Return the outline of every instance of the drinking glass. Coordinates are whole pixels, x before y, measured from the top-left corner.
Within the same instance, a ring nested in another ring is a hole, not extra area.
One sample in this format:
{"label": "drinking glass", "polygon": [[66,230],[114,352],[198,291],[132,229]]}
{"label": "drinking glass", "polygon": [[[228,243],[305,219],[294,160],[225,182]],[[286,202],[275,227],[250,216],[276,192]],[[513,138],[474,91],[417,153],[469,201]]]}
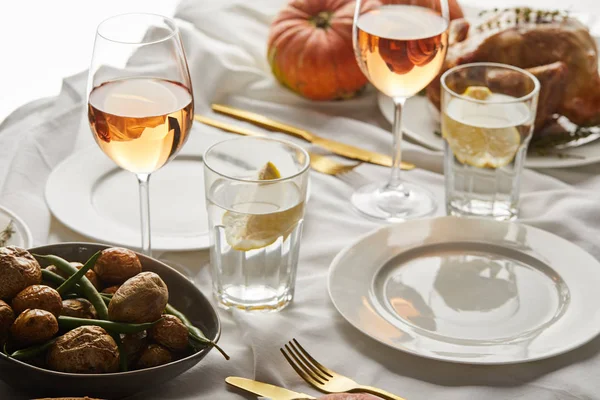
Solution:
{"label": "drinking glass", "polygon": [[442,90],[442,131],[445,149],[445,165],[446,205],[447,213],[451,215],[485,217],[501,220],[517,219],[520,188],[520,178],[528,147],[534,127],[540,85],[538,79],[527,71],[508,65],[492,63],[474,63],[459,66],[446,71],[441,78]]}
{"label": "drinking glass", "polygon": [[207,150],[204,156],[205,174],[205,188],[211,246],[210,253],[213,292],[220,304],[226,308],[233,307],[248,311],[275,311],[284,308],[293,298],[308,181],[309,156],[302,148],[288,142],[263,138],[234,138],[214,145]]}
{"label": "drinking glass", "polygon": [[[95,139],[102,151],[120,167],[135,174],[139,183],[142,242],[141,249],[144,254],[151,255],[151,240],[149,194],[150,175],[175,157],[186,141],[193,121],[193,92],[184,50],[177,27],[173,21],[165,17],[151,14],[125,14],[109,18],[98,25],[88,81],[88,120]],[[115,202],[119,202],[119,194],[115,192]]]}
{"label": "drinking glass", "polygon": [[351,198],[354,207],[371,218],[392,222],[421,217],[433,213],[437,206],[432,194],[421,187],[402,181],[400,175],[402,131],[402,109],[407,99],[422,90],[438,75],[446,55],[448,39],[449,13],[447,0],[384,0],[378,5],[366,0],[357,0],[353,26],[353,39],[356,58],[361,69],[368,79],[378,90],[391,97],[395,105],[393,157],[393,163],[390,180],[385,183],[372,183],[358,189]]}

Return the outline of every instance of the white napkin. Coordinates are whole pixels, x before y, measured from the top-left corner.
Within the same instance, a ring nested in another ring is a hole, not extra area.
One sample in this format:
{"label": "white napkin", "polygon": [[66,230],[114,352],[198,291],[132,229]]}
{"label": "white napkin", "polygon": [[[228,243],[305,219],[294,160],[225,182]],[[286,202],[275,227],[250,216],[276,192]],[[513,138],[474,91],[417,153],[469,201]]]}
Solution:
{"label": "white napkin", "polygon": [[[331,368],[363,383],[381,387],[410,399],[458,400],[471,399],[599,399],[600,384],[596,378],[600,365],[600,340],[595,340],[579,349],[549,360],[520,365],[487,367],[461,366],[428,360],[391,350],[356,331],[335,310],[327,294],[327,268],[336,253],[359,236],[380,225],[362,218],[353,212],[348,201],[353,188],[341,180],[311,172],[313,196],[308,204],[294,302],[289,308],[277,314],[251,315],[238,311],[220,311],[223,335],[220,343],[233,357],[228,363],[214,350],[200,364],[181,376],[133,399],[238,399],[240,395],[227,389],[223,379],[228,376],[244,376],[317,396],[287,364],[278,349],[294,336]],[[312,130],[322,135],[389,154],[391,146],[390,127],[377,110],[375,92],[371,89],[358,98],[342,102],[312,102],[301,98],[280,86],[272,77],[266,58],[266,43],[269,23],[285,0],[184,0],[176,13],[190,64],[197,112],[208,114],[210,102],[221,102],[247,109]],[[85,118],[85,73],[65,80],[62,92],[57,98],[37,101],[18,110],[0,126],[0,202],[18,213],[32,229],[36,243],[85,239],[66,228],[51,217],[44,201],[44,185],[49,171],[74,150],[93,143]],[[578,244],[600,259],[600,214],[600,165],[565,170],[523,171],[522,221],[546,229]],[[443,199],[442,156],[405,142],[405,158],[416,163],[420,169],[404,174],[405,179],[430,188],[441,203]],[[197,285],[208,295],[211,290],[208,268],[208,252],[165,253],[161,257],[194,273]],[[364,164],[357,170],[369,179],[386,179],[389,169]],[[0,399],[21,399],[16,393],[0,382]],[[196,131],[229,137],[212,128],[198,126]],[[590,10],[598,12],[598,4],[593,2]]]}

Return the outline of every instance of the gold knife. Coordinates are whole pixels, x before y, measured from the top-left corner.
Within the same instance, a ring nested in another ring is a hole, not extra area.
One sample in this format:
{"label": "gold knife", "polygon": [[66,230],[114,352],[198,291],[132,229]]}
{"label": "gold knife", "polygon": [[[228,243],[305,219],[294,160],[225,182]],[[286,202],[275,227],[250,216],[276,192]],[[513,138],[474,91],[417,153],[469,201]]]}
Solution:
{"label": "gold knife", "polygon": [[[305,140],[315,145],[326,149],[335,154],[345,157],[379,165],[392,167],[392,158],[388,155],[381,154],[363,149],[340,142],[320,137],[312,132],[279,122],[258,114],[219,104],[213,104],[212,109],[216,112],[224,114],[241,120],[246,121],[270,130],[289,134]],[[410,170],[415,168],[414,164],[402,162],[400,167],[404,170]]]}
{"label": "gold knife", "polygon": [[273,400],[284,400],[307,399],[316,399],[316,398],[302,393],[296,392],[280,387],[240,377],[228,377],[224,380],[229,384],[257,395],[267,397]]}

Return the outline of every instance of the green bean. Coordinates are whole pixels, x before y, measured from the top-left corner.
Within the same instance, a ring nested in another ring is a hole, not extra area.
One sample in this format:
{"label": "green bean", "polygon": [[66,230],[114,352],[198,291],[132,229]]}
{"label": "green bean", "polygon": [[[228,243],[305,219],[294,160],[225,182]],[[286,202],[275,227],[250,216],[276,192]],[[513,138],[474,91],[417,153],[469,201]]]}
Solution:
{"label": "green bean", "polygon": [[[165,313],[178,317],[184,324],[188,328],[190,340],[190,345],[195,349],[199,349],[195,344],[203,346],[213,346],[223,355],[226,360],[229,360],[230,358],[215,342],[207,338],[200,329],[193,325],[191,321],[181,312],[168,303],[165,309]],[[101,296],[108,305],[113,296],[112,294],[106,294],[102,293]]]}
{"label": "green bean", "polygon": [[[42,269],[42,276],[43,280],[50,282],[60,286],[61,285],[67,280],[61,276],[46,269]],[[74,291],[80,298],[81,296],[81,287],[79,284],[75,284]],[[62,298],[65,299],[65,295],[63,295]]]}
{"label": "green bean", "polygon": [[90,270],[95,265],[96,261],[101,255],[101,251],[97,251],[84,265],[84,266],[77,270],[77,272],[73,274],[63,283],[57,288],[57,292],[62,295],[68,291],[84,277],[88,270]]}
{"label": "green bean", "polygon": [[79,318],[64,316],[59,316],[57,319],[60,328],[69,330],[86,325],[93,325],[101,327],[110,332],[127,334],[128,333],[137,333],[151,328],[151,327],[162,319],[149,323],[145,323],[137,324],[116,322],[104,320]]}
{"label": "green bean", "polygon": [[168,314],[173,315],[179,318],[187,327],[189,332],[189,336],[191,340],[199,343],[199,344],[211,346],[215,348],[223,355],[226,360],[231,359],[217,343],[207,338],[201,330],[192,324],[192,323],[183,313],[179,311],[174,307],[169,304],[167,304],[165,311]]}
{"label": "green bean", "polygon": [[23,349],[18,350],[12,353],[9,357],[14,358],[19,360],[23,360],[30,359],[45,352],[50,346],[54,344],[57,339],[58,338],[54,338],[45,343]]}
{"label": "green bean", "polygon": [[119,371],[121,372],[125,372],[128,370],[127,359],[127,355],[124,351],[120,334],[112,332],[108,332],[113,338],[115,342],[117,345],[119,353]]}
{"label": "green bean", "polygon": [[[108,320],[108,310],[102,298],[96,289],[83,274],[79,283],[81,287],[82,294],[92,303],[100,319]],[[78,269],[65,260],[57,256],[51,255],[33,255],[36,257],[46,260],[54,265],[59,269],[70,275],[77,274]]]}
{"label": "green bean", "polygon": [[112,298],[112,294],[100,293],[100,295],[106,305],[108,306]]}
{"label": "green bean", "polygon": [[51,283],[53,283],[59,285],[63,284],[65,281],[65,279],[59,275],[46,269],[41,269],[42,275],[42,279]]}

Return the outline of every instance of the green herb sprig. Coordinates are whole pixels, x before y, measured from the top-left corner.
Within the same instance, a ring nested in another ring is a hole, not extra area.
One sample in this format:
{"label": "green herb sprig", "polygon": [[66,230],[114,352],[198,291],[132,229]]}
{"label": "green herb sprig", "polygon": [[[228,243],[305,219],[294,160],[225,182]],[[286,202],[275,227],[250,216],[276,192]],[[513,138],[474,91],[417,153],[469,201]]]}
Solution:
{"label": "green herb sprig", "polygon": [[12,237],[16,232],[14,228],[14,222],[15,221],[11,220],[10,221],[3,231],[0,232],[0,247],[5,246]]}

